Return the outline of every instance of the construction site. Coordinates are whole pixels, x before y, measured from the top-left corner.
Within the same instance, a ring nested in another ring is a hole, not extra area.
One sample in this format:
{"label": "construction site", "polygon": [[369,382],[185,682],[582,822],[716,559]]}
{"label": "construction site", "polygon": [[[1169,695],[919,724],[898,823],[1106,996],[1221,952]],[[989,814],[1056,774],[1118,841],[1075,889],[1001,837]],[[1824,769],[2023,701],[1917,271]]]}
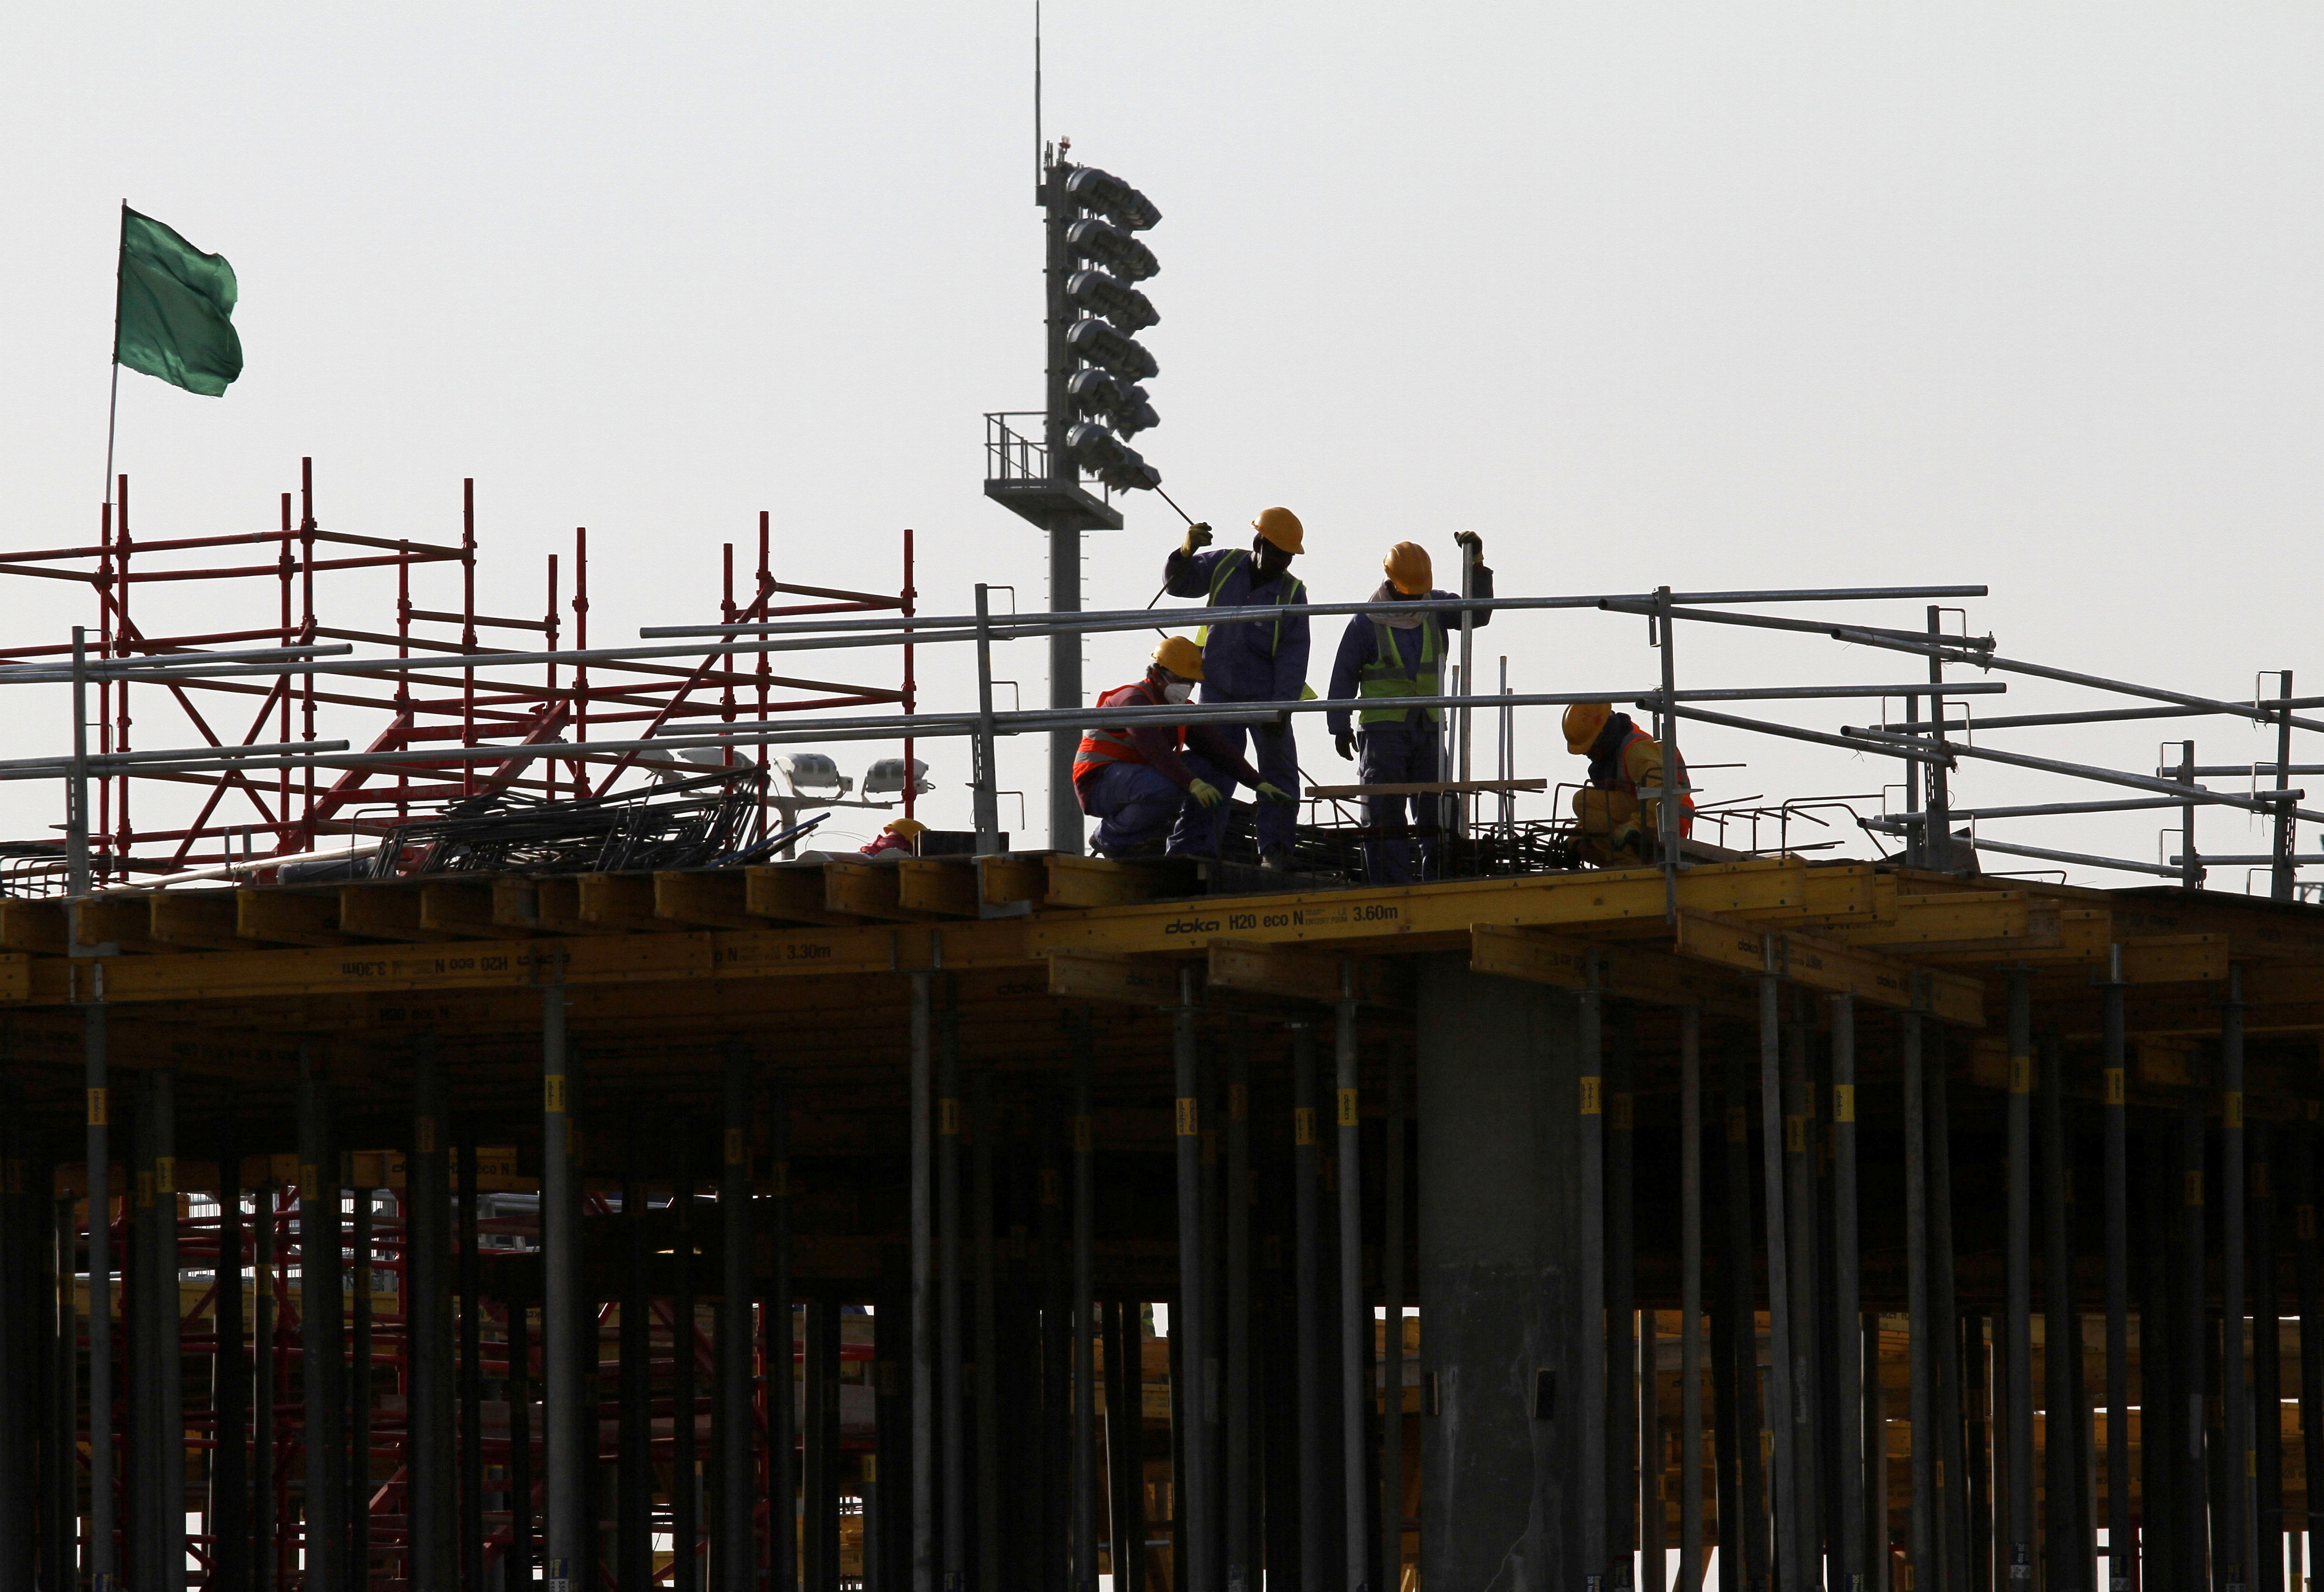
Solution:
{"label": "construction site", "polygon": [[[1047,408],[988,415],[985,494],[1052,538],[1047,606],[916,591],[911,529],[851,530],[895,556],[893,588],[851,591],[785,573],[763,515],[704,565],[703,601],[633,637],[591,636],[587,537],[520,581],[485,555],[467,483],[432,538],[341,531],[310,461],[251,525],[149,527],[118,474],[92,540],[4,552],[14,782],[42,822],[0,847],[0,1592],[1465,1592],[1482,1587],[1744,1592],[2301,1592],[2313,1568],[2307,1480],[2324,1459],[2324,1323],[2316,1216],[2324,910],[2303,880],[2319,696],[2227,697],[2083,672],[1978,630],[1983,584],[1497,592],[1473,535],[1354,602],[1283,580],[1301,524],[1268,508],[1247,556],[1190,520],[1181,549],[1204,639],[1163,642],[1136,699],[1082,681],[1083,639],[1179,621],[1081,588],[1079,542],[1161,478],[1123,439],[1147,426],[1142,194],[1055,151],[1041,169],[1050,296]],[[1623,677],[1541,694],[1490,684],[1480,643],[1574,614],[1617,614],[1646,636]],[[1680,750],[1702,735],[1839,749],[1878,765],[1880,792],[1713,797]],[[1227,688],[1226,650],[1347,621],[1360,692]],[[2075,760],[2076,732],[2130,722],[2268,734],[2262,762]],[[1873,677],[1838,685],[1689,669],[1688,637],[1745,626],[1816,674],[1837,646]],[[997,749],[1026,735],[1048,752],[1045,843],[1003,830]],[[1278,789],[1267,759],[1297,735],[1363,748],[1351,781]],[[1049,704],[995,707],[994,649],[1047,649]],[[1164,772],[1194,768],[1143,818],[1096,794],[1115,767]],[[1519,724],[1551,719],[1590,767],[1521,768]],[[1955,800],[1954,774],[2006,768],[2038,793],[2009,806]],[[2109,855],[2101,822],[2128,813],[2172,826],[2154,858]],[[938,830],[916,815],[940,783],[971,791],[973,827]],[[2204,819],[2266,834],[2264,851],[2202,850]],[[2028,818],[2092,826],[2071,846],[2008,838]],[[818,829],[857,809],[888,825],[861,850]],[[1997,698],[2030,681],[2074,705],[2015,715]],[[339,595],[354,574],[394,582],[387,614]],[[964,688],[921,700],[932,647]]]}

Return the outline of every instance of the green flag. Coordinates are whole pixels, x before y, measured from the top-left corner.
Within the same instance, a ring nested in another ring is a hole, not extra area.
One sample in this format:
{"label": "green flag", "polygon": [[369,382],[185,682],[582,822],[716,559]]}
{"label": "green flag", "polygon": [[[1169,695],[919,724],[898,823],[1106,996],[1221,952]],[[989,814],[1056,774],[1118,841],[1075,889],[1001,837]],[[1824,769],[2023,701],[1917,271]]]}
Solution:
{"label": "green flag", "polygon": [[230,318],[238,295],[233,267],[220,255],[201,253],[168,226],[124,207],[118,278],[115,361],[199,395],[219,396],[242,372],[244,354]]}

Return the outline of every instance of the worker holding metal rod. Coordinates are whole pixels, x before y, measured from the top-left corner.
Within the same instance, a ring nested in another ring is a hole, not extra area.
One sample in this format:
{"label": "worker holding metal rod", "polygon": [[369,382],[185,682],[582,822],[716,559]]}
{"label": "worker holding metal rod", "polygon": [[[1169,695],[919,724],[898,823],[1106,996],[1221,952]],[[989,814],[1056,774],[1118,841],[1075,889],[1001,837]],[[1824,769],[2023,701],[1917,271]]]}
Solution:
{"label": "worker holding metal rod", "polygon": [[[1326,713],[1341,757],[1356,759],[1363,785],[1436,784],[1441,778],[1441,709],[1404,706],[1395,699],[1439,696],[1449,628],[1466,615],[1475,626],[1490,622],[1491,608],[1464,606],[1460,594],[1434,588],[1432,557],[1416,543],[1400,542],[1383,559],[1384,580],[1370,600],[1380,604],[1443,600],[1450,607],[1355,614],[1349,621],[1337,653],[1327,695],[1333,702],[1354,699],[1362,704],[1353,712],[1341,707]],[[1434,796],[1376,795],[1366,797],[1370,834],[1364,842],[1367,878],[1374,884],[1411,882],[1413,878],[1406,804],[1420,830],[1423,877],[1435,877],[1437,844],[1432,815],[1439,804]],[[1454,537],[1465,557],[1475,561],[1473,598],[1489,601],[1493,594],[1492,572],[1481,564],[1481,537],[1463,531]]]}
{"label": "worker holding metal rod", "polygon": [[[1251,786],[1263,805],[1288,812],[1296,797],[1267,779],[1241,756],[1240,739],[1229,726],[1202,723],[1176,726],[1141,724],[1089,729],[1077,748],[1073,772],[1075,794],[1084,813],[1100,820],[1092,842],[1100,854],[1120,860],[1164,854],[1183,852],[1178,833],[1200,828],[1225,806],[1226,794],[1237,778]],[[1203,653],[1190,639],[1172,636],[1157,644],[1144,678],[1099,695],[1098,708],[1185,703],[1205,673]]]}
{"label": "worker holding metal rod", "polygon": [[[1250,522],[1256,534],[1250,548],[1206,549],[1213,536],[1207,523],[1194,522],[1166,562],[1165,587],[1173,596],[1203,598],[1213,609],[1305,603],[1305,584],[1288,573],[1290,562],[1304,549],[1304,529],[1297,516],[1286,508],[1269,507]],[[1300,700],[1305,693],[1311,640],[1307,615],[1294,606],[1269,623],[1236,622],[1205,626],[1201,634],[1203,703],[1277,703]],[[1297,786],[1297,761],[1293,732],[1286,720],[1251,724],[1255,763],[1267,782],[1284,790]],[[1290,870],[1296,805],[1261,802],[1254,825],[1263,867]],[[1225,799],[1205,811],[1189,804],[1170,842],[1173,853],[1216,856],[1229,811]],[[1245,735],[1242,725],[1220,725],[1218,732],[1240,758]],[[1233,781],[1222,787],[1223,796],[1231,798]]]}

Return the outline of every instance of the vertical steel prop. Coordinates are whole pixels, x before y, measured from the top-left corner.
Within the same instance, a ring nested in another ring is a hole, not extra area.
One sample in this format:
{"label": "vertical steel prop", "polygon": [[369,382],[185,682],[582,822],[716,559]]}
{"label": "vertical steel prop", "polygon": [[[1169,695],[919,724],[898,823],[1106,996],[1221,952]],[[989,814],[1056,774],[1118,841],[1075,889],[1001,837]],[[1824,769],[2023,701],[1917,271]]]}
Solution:
{"label": "vertical steel prop", "polygon": [[1219,1592],[1206,1577],[1213,1560],[1212,1501],[1214,1494],[1209,1446],[1204,1440],[1208,1346],[1204,1336],[1206,1304],[1201,1194],[1197,972],[1190,966],[1179,970],[1178,1003],[1172,1010],[1177,1223],[1180,1255],[1180,1296],[1172,1313],[1171,1337],[1181,1367],[1174,1379],[1182,1388],[1178,1403],[1185,1453],[1182,1487],[1175,1514],[1182,1523],[1185,1561],[1185,1592]]}
{"label": "vertical steel prop", "polygon": [[1766,936],[1758,993],[1759,1046],[1767,1285],[1770,1322],[1770,1358],[1766,1385],[1774,1479],[1775,1558],[1784,1585],[1803,1589],[1812,1584],[1797,1491],[1798,1431],[1803,1414],[1795,1384],[1794,1332],[1790,1309],[1791,1269],[1787,1249],[1784,1174],[1785,1135],[1779,1000],[1781,980],[1776,971],[1775,938]]}
{"label": "vertical steel prop", "polygon": [[2221,1006],[2220,1102],[2221,1361],[2218,1384],[2224,1406],[2227,1459],[2220,1518],[2213,1532],[2228,1592],[2239,1592],[2247,1583],[2250,1566],[2249,1514],[2253,1442],[2250,1390],[2246,1379],[2246,1138],[2244,1120],[2245,1045],[2240,964],[2229,964],[2227,996]]}
{"label": "vertical steel prop", "polygon": [[1690,1006],[1680,1012],[1681,1297],[1680,1592],[1701,1592],[1703,1577],[1702,1413],[1702,1150],[1701,1012]]}
{"label": "vertical steel prop", "polygon": [[[911,1302],[912,1541],[911,1592],[935,1592],[938,1572],[936,1477],[938,1467],[936,1428],[936,1298],[934,1238],[932,973],[925,970],[910,973],[909,1068]],[[778,1574],[778,1587],[792,1573],[788,1560]]]}
{"label": "vertical steel prop", "polygon": [[1831,997],[1831,1122],[1833,1219],[1832,1325],[1838,1402],[1833,1431],[1840,1448],[1834,1463],[1840,1484],[1837,1584],[1842,1592],[1865,1592],[1867,1563],[1863,1335],[1860,1320],[1855,1061],[1855,1014],[1852,996],[1842,994]]}
{"label": "vertical steel prop", "polygon": [[1093,1350],[1093,1314],[1094,1165],[1093,1105],[1093,1038],[1090,1016],[1084,1012],[1072,1028],[1074,1109],[1071,1135],[1073,1181],[1072,1417],[1073,1592],[1095,1592],[1097,1583],[1095,1394]]}
{"label": "vertical steel prop", "polygon": [[1406,1142],[1404,1069],[1401,1061],[1392,1059],[1387,1070],[1383,1118],[1385,1146],[1383,1164],[1384,1221],[1381,1251],[1381,1273],[1385,1308],[1381,1458],[1381,1562],[1384,1590],[1402,1586],[1404,1457],[1406,1424],[1404,1404],[1405,1240]]}
{"label": "vertical steel prop", "polygon": [[2006,1522],[2006,1563],[2011,1592],[2030,1592],[2034,1578],[2034,1487],[2031,1345],[2031,1110],[2034,1065],[2031,1047],[2030,973],[2019,968],[2008,973],[2008,1087],[2006,1105],[2006,1372],[2008,1393],[2004,1408],[2007,1500]]}
{"label": "vertical steel prop", "polygon": [[2108,976],[2101,984],[2102,1024],[2102,1116],[2104,1137],[2105,1276],[2107,1403],[2107,1505],[2108,1592],[2129,1592],[2135,1579],[2137,1548],[2130,1503],[2133,1484],[2130,1443],[2128,1321],[2129,1262],[2125,989],[2121,976],[2121,946],[2116,943],[2109,947]]}
{"label": "vertical steel prop", "polygon": [[719,1192],[722,1261],[715,1346],[716,1401],[715,1428],[720,1467],[720,1502],[713,1564],[715,1582],[721,1592],[752,1592],[757,1581],[753,1508],[753,1422],[751,1403],[752,1230],[749,1142],[755,1081],[753,1063],[748,1041],[729,1042],[722,1056],[722,1153]]}
{"label": "vertical steel prop", "polygon": [[1296,1459],[1299,1476],[1302,1592],[1325,1592],[1337,1579],[1326,1567],[1336,1557],[1328,1527],[1328,1459],[1324,1451],[1326,1427],[1323,1350],[1327,1340],[1321,1201],[1321,1149],[1315,1034],[1312,1024],[1290,1024],[1294,1081],[1295,1258],[1298,1345],[1297,1369],[1298,1442]]}
{"label": "vertical steel prop", "polygon": [[1354,962],[1343,959],[1340,967],[1341,994],[1335,1018],[1335,1044],[1342,1347],[1342,1429],[1348,1581],[1360,1592],[1370,1585],[1365,1570],[1371,1554],[1367,1428],[1370,1400],[1369,1367],[1373,1324],[1362,1275],[1361,1169],[1359,1027]]}
{"label": "vertical steel prop", "polygon": [[[939,1354],[943,1567],[945,1592],[961,1592],[967,1583],[967,1460],[959,1228],[961,1177],[959,1161],[962,1109],[957,1068],[956,1015],[948,1009],[937,1015],[936,1171],[938,1272]],[[809,1393],[807,1441],[814,1441],[813,1403]],[[816,1526],[810,1513],[805,1531],[812,1534]],[[811,1333],[807,1351],[811,1367],[814,1347]],[[817,1592],[810,1575],[809,1592]]]}
{"label": "vertical steel prop", "polygon": [[561,954],[555,959],[551,980],[543,989],[543,1168],[541,1211],[543,1286],[542,1318],[547,1524],[547,1592],[575,1592],[584,1545],[585,1481],[575,1463],[581,1438],[580,1344],[576,1314],[579,1258],[578,1198],[572,1164],[567,999]]}
{"label": "vertical steel prop", "polygon": [[306,1592],[348,1592],[346,1557],[347,1459],[343,1401],[338,1201],[335,1149],[331,1143],[327,1084],[318,1076],[310,1050],[301,1044],[299,1093],[300,1177],[300,1336],[305,1409],[321,1415],[306,1419]]}

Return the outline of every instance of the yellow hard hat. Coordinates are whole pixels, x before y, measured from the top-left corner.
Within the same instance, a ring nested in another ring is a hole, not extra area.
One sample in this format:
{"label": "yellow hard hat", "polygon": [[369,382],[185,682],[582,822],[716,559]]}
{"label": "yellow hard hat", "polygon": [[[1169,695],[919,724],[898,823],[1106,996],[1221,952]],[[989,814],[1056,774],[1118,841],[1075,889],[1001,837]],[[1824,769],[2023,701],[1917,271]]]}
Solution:
{"label": "yellow hard hat", "polygon": [[1383,567],[1388,578],[1401,594],[1416,597],[1423,595],[1433,588],[1433,566],[1430,555],[1425,548],[1409,541],[1395,544],[1384,557]]}
{"label": "yellow hard hat", "polygon": [[1196,681],[1204,680],[1203,655],[1201,649],[1193,640],[1182,636],[1167,636],[1159,642],[1151,654],[1151,661],[1182,678]]}
{"label": "yellow hard hat", "polygon": [[1563,716],[1562,725],[1570,753],[1587,756],[1611,717],[1609,704],[1600,702],[1573,704],[1567,707]]}
{"label": "yellow hard hat", "polygon": [[908,840],[913,840],[927,831],[927,825],[915,819],[899,817],[884,824],[882,833],[899,835]]}
{"label": "yellow hard hat", "polygon": [[1295,555],[1303,553],[1304,529],[1298,517],[1286,508],[1272,507],[1263,510],[1251,523],[1254,529],[1264,538],[1285,552]]}

